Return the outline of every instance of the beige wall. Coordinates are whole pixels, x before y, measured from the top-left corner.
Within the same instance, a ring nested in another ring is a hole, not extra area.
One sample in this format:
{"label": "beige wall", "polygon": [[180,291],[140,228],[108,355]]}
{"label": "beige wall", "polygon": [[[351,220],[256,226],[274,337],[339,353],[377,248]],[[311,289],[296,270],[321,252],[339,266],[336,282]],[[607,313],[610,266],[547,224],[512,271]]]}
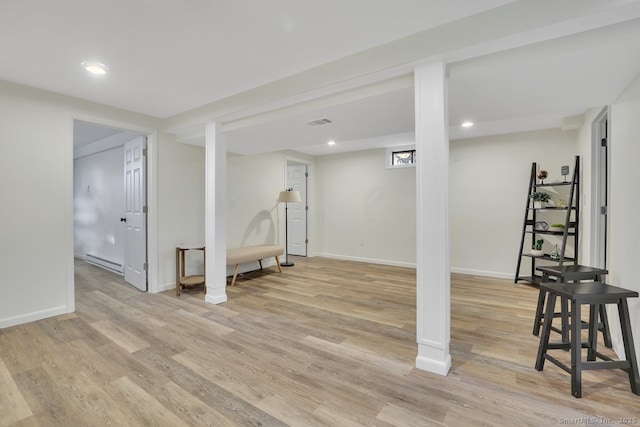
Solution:
{"label": "beige wall", "polygon": [[[159,192],[158,203],[158,236],[159,290],[175,288],[175,247],[181,244],[204,244],[205,236],[205,148],[177,143],[173,135],[162,134],[158,156],[158,188]],[[199,251],[190,251],[186,262],[187,274],[196,274],[203,271],[203,257]]]}
{"label": "beige wall", "polygon": [[[570,165],[572,171],[577,148],[575,131],[545,130],[539,131],[451,141],[450,146],[450,242],[451,254],[450,265],[453,272],[495,277],[514,278],[520,243],[532,161],[549,172],[549,180],[562,179],[560,169],[562,165]],[[523,274],[530,265],[525,258],[522,270]]]}
{"label": "beige wall", "polygon": [[[636,291],[640,291],[637,266],[640,256],[638,245],[640,241],[640,223],[638,219],[640,208],[640,197],[638,197],[638,183],[640,183],[640,170],[638,166],[640,157],[640,120],[640,74],[616,102],[611,106],[610,127],[610,196],[609,201],[608,234],[609,252],[608,256],[610,273],[608,281],[612,284]],[[629,308],[635,343],[636,355],[640,354],[640,302],[637,297],[629,300]],[[619,354],[624,354],[619,336],[614,334],[614,347]],[[617,330],[618,320],[615,311],[610,311],[610,319]]]}
{"label": "beige wall", "polygon": [[[0,328],[68,312],[75,310],[75,298],[73,284],[73,178],[72,121],[76,118],[150,134],[151,156],[149,160],[150,185],[149,259],[151,263],[149,288],[156,291],[168,284],[172,287],[174,274],[173,248],[177,242],[203,234],[204,223],[203,194],[204,159],[200,160],[201,150],[176,144],[173,136],[159,133],[160,121],[146,116],[0,81],[0,242],[0,294]],[[180,211],[179,204],[198,207],[186,213]]]}
{"label": "beige wall", "polygon": [[322,244],[318,249],[320,255],[339,258],[406,266],[416,266],[416,185],[415,168],[386,169],[386,150],[378,149],[317,157],[316,162],[316,209],[317,225],[316,234]]}
{"label": "beige wall", "polygon": [[54,101],[41,97],[39,92],[0,82],[0,201],[0,270],[2,274],[0,281],[0,327],[68,312],[67,287],[70,271],[70,259],[68,252],[70,234],[68,229],[70,176],[68,172],[73,159],[67,149],[67,108],[62,108]]}
{"label": "beige wall", "polygon": [[[226,224],[227,242],[227,248],[233,248],[265,244],[276,244],[284,246],[284,207],[277,203],[279,192],[285,188],[285,152],[274,152],[264,154],[244,156],[229,154],[227,160]],[[258,262],[241,265],[241,272],[258,268]],[[233,273],[232,267],[227,267],[227,276]],[[274,259],[267,259],[266,265],[272,264]]]}

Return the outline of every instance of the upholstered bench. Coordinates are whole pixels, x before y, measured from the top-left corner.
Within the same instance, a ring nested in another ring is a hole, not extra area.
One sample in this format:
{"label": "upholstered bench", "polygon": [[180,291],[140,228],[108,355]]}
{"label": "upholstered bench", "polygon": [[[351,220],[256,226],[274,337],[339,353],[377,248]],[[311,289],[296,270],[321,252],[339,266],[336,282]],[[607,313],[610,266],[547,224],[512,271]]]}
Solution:
{"label": "upholstered bench", "polygon": [[250,262],[258,261],[261,269],[263,268],[262,264],[262,260],[266,258],[275,257],[278,269],[282,272],[278,256],[282,255],[284,251],[283,246],[273,245],[260,245],[256,246],[252,246],[232,249],[227,249],[226,261],[227,265],[236,265],[231,284],[234,287],[240,264]]}

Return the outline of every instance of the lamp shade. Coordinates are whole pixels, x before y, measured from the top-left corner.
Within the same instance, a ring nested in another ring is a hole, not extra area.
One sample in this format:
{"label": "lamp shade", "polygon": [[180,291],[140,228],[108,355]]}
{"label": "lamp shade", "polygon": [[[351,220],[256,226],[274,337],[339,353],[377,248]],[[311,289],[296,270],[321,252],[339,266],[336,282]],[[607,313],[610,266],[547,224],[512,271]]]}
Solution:
{"label": "lamp shade", "polygon": [[301,202],[301,197],[299,191],[295,191],[291,190],[293,191],[284,191],[280,192],[278,200],[280,202]]}

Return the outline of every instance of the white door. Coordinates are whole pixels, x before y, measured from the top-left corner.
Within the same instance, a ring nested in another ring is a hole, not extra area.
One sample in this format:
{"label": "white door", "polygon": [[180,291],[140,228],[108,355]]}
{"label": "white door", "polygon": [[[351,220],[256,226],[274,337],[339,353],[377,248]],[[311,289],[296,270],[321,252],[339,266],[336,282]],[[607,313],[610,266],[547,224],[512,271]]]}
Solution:
{"label": "white door", "polygon": [[302,202],[288,203],[288,238],[287,253],[290,255],[307,256],[307,217],[306,213],[307,199],[307,165],[294,165],[292,166],[287,166],[287,187],[300,192]]}
{"label": "white door", "polygon": [[591,252],[592,260],[590,265],[606,269],[607,265],[607,249],[608,183],[608,147],[610,142],[608,132],[608,109],[605,108],[594,121],[594,130],[595,136],[593,141],[594,145],[592,152],[592,162],[593,166],[592,181],[592,197],[593,203],[592,236]]}
{"label": "white door", "polygon": [[146,161],[145,157],[146,137],[140,136],[125,144],[124,148],[125,198],[125,222],[126,226],[125,247],[125,281],[143,291],[147,291],[146,261],[147,263],[146,228]]}

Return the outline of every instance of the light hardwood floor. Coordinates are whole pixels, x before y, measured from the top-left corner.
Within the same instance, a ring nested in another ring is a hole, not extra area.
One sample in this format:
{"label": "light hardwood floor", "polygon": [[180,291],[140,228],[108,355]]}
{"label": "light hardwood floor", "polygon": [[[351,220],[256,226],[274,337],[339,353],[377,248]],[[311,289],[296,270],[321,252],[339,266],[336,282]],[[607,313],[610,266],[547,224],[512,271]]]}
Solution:
{"label": "light hardwood floor", "polygon": [[296,265],[280,274],[274,267],[239,278],[236,286],[227,288],[229,301],[218,306],[205,303],[201,292],[193,289],[176,298],[173,290],[158,294],[141,293],[126,284],[119,277],[82,262],[76,262],[76,313],[0,330],[0,426],[126,426],[235,425],[408,426],[542,425],[585,424],[597,417],[613,420],[609,425],[619,425],[619,419],[640,417],[640,397],[631,393],[626,374],[620,370],[584,372],[582,399],[570,396],[570,376],[548,362],[543,373],[533,369],[539,340],[531,334],[537,289],[527,285],[514,285],[511,281],[452,275],[451,340],[452,369],[446,377],[415,369],[415,272],[409,269],[316,258],[295,258]]}

